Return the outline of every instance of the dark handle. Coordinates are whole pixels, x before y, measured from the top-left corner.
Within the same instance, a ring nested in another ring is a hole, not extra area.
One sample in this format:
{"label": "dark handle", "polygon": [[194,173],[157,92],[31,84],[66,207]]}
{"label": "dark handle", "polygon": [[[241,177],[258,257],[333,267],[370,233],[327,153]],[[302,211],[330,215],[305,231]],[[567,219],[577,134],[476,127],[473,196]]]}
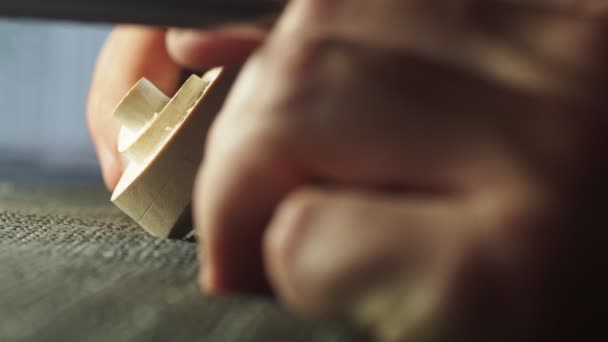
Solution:
{"label": "dark handle", "polygon": [[277,15],[283,7],[284,0],[150,0],[1,0],[0,5],[0,16],[10,17],[93,22],[124,23],[142,24],[158,26],[191,27],[199,28],[217,24],[264,21]]}

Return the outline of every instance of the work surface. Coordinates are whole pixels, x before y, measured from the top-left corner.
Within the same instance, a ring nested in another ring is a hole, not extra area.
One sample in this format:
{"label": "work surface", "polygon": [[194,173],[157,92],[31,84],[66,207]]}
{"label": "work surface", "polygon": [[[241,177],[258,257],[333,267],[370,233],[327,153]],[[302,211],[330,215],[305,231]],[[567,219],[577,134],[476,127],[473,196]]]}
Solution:
{"label": "work surface", "polygon": [[31,182],[0,181],[0,341],[289,341],[351,341],[357,339],[341,327],[325,322],[305,322],[288,315],[270,299],[226,297],[220,298],[201,297],[195,282],[197,265],[195,244],[158,239],[145,233],[109,203],[107,192],[95,187],[79,186],[35,185]]}

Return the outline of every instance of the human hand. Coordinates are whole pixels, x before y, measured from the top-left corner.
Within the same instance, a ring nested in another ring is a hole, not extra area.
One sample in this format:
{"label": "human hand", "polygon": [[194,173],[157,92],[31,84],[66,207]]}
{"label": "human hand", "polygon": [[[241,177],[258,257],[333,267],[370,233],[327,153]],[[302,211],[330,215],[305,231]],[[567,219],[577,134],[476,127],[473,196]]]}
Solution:
{"label": "human hand", "polygon": [[[227,66],[241,64],[251,52],[264,38],[264,31],[260,28],[249,26],[231,26],[204,32],[199,32],[184,30],[169,30],[132,26],[119,26],[112,32],[99,56],[92,82],[87,107],[87,117],[92,138],[97,152],[106,186],[111,190],[115,187],[125,167],[117,149],[117,141],[119,124],[112,116],[114,108],[131,87],[142,77],[147,78],[166,94],[172,96],[180,85],[186,69],[192,65],[192,60],[196,61],[197,70],[222,65]],[[170,55],[170,51],[177,51],[175,55]]]}
{"label": "human hand", "polygon": [[546,323],[567,312],[553,309],[563,299],[564,287],[575,268],[568,260],[585,260],[583,255],[598,245],[584,245],[577,227],[582,222],[589,222],[599,204],[589,196],[598,183],[601,165],[593,160],[601,151],[600,137],[606,126],[602,113],[607,64],[605,25],[593,7],[561,8],[563,2],[538,1],[535,8],[522,1],[473,1],[381,0],[326,1],[294,0],[264,46],[250,59],[210,133],[205,160],[199,174],[194,204],[195,220],[200,238],[201,284],[211,293],[265,289],[268,282],[289,308],[308,315],[341,315],[389,340],[434,333],[451,337],[524,338],[546,333]]}

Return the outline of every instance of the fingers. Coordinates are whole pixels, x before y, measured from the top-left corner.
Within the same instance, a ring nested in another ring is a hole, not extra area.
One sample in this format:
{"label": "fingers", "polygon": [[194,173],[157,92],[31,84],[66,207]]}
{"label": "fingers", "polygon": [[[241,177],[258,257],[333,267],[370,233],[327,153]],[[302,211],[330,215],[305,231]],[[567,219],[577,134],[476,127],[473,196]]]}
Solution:
{"label": "fingers", "polygon": [[181,75],[181,68],[168,56],[165,45],[165,31],[150,28],[127,26],[120,26],[112,32],[99,55],[90,90],[87,107],[87,115],[90,132],[101,164],[104,180],[108,189],[113,189],[118,181],[124,167],[117,150],[118,123],[112,116],[113,110],[130,88],[142,77],[146,77],[168,95],[172,95],[178,85]]}
{"label": "fingers", "polygon": [[265,31],[261,28],[253,26],[244,26],[233,26],[216,29],[212,31],[205,31],[174,29],[169,30],[167,37],[167,45],[169,53],[176,62],[185,67],[192,69],[198,69],[221,65],[225,66],[238,65],[243,63],[253,50],[257,48],[265,38]]}
{"label": "fingers", "polygon": [[[497,176],[489,166],[505,154],[502,128],[498,114],[490,120],[485,114],[491,104],[508,99],[514,107],[504,108],[506,113],[517,108],[518,97],[447,71],[440,74],[434,66],[386,53],[369,54],[362,48],[339,44],[326,43],[308,47],[304,55],[287,62],[257,55],[242,74],[226,106],[212,129],[205,162],[201,170],[195,196],[196,220],[202,239],[204,282],[207,289],[214,292],[258,289],[264,286],[260,245],[262,234],[277,204],[295,187],[312,180],[317,180],[362,187],[391,186],[401,190],[425,192],[462,192],[463,188]],[[474,92],[484,100],[471,107],[462,99]],[[434,100],[436,92],[444,95],[441,102]],[[485,172],[477,172],[483,162]],[[260,80],[264,80],[265,86],[259,87]]]}
{"label": "fingers", "polygon": [[336,40],[365,43],[371,46],[394,49],[456,67],[483,78],[530,92],[566,98],[581,97],[587,99],[594,88],[587,85],[590,80],[602,81],[605,85],[607,78],[605,73],[597,74],[606,66],[606,22],[569,14],[572,10],[562,12],[550,10],[557,8],[569,8],[570,2],[546,0],[539,10],[522,2],[505,0],[499,1],[459,1],[446,3],[442,1],[405,1],[383,0],[375,2],[364,1],[338,2],[310,1],[294,1],[282,21],[276,36],[295,37],[302,39],[309,37],[329,37]]}
{"label": "fingers", "polygon": [[[503,40],[503,31],[495,36],[464,26],[463,17],[440,20],[433,11],[426,12],[427,22],[415,20],[415,6],[405,21],[398,13],[414,1],[383,1],[385,8],[369,1],[338,2],[318,1],[294,1],[265,45],[250,58],[212,130],[207,147],[206,159],[197,181],[194,207],[203,263],[201,281],[209,292],[265,289],[267,274],[288,303],[299,310],[315,313],[325,311],[322,301],[334,301],[374,265],[398,264],[383,273],[391,275],[422,256],[396,253],[396,246],[382,250],[379,246],[398,241],[408,248],[411,240],[436,252],[443,250],[440,235],[451,237],[443,229],[451,224],[434,220],[444,209],[412,206],[407,200],[394,201],[362,194],[327,194],[316,190],[300,192],[302,186],[321,183],[358,190],[389,189],[404,196],[453,196],[463,201],[478,193],[487,193],[498,185],[510,185],[530,174],[543,174],[547,181],[562,170],[548,167],[562,157],[555,154],[566,135],[559,133],[574,110],[544,91],[554,84],[568,85],[557,68],[548,68],[522,50]],[[321,227],[320,239],[311,238],[321,248],[305,255],[338,255],[335,263],[301,267],[303,277],[285,271],[291,267],[298,273],[298,251],[317,227]],[[381,237],[350,232],[350,228],[372,225],[377,221]],[[488,214],[493,222],[511,219],[519,214],[519,208],[514,215]],[[504,201],[493,200],[479,206],[504,208]],[[467,229],[458,216],[450,216],[453,227]],[[312,280],[308,288],[298,288],[300,282],[309,276]],[[424,232],[412,228],[412,222],[423,222]],[[263,235],[270,224],[270,230],[264,251]],[[343,234],[346,248],[334,241]],[[497,192],[504,199],[508,186]],[[512,22],[507,20],[505,31],[510,32]],[[447,265],[428,270],[440,269],[449,270]]]}
{"label": "fingers", "polygon": [[[475,262],[484,263],[486,255],[478,253],[477,226],[491,227],[489,223],[474,214],[464,202],[448,196],[436,196],[422,197],[374,192],[356,191],[330,187],[306,186],[293,191],[280,205],[265,236],[265,257],[271,282],[285,304],[294,311],[310,316],[328,316],[345,318],[383,341],[404,341],[433,338],[433,334],[444,333],[448,323],[465,322],[465,316],[449,316],[454,308],[450,301],[457,291],[455,284],[462,280],[471,281],[482,275],[468,267],[472,258],[478,258]],[[464,336],[472,336],[485,329],[474,324],[462,329],[469,329]],[[467,298],[468,313],[479,309],[471,298]],[[488,314],[501,311],[495,307]]]}
{"label": "fingers", "polygon": [[241,143],[229,146],[222,146],[214,143],[212,148],[208,146],[203,166],[199,172],[195,190],[193,207],[195,224],[199,237],[199,253],[202,257],[200,278],[201,284],[208,292],[215,293],[237,291],[258,292],[268,290],[266,278],[263,270],[261,244],[262,232],[273,210],[273,205],[283,196],[285,191],[301,182],[300,175],[292,170],[286,160],[280,159],[273,151],[261,146],[244,149]]}
{"label": "fingers", "polygon": [[541,211],[542,200],[535,199],[534,184],[519,184],[525,177],[514,177],[514,184],[502,184],[502,188],[467,199],[449,194],[419,194],[348,189],[340,186],[307,185],[296,188],[281,201],[274,213],[263,241],[266,271],[277,294],[290,309],[308,316],[340,317],[372,333],[381,341],[404,341],[445,337],[441,340],[468,340],[480,336],[515,336],[528,333],[517,329],[535,329],[537,321],[529,316],[530,304],[542,297],[536,290],[541,278],[534,275],[543,268],[538,266],[538,246],[557,246],[551,243],[531,244],[539,228],[526,221],[528,214]]}
{"label": "fingers", "polygon": [[[431,259],[439,257],[438,251],[448,251],[447,244],[456,244],[454,231],[462,230],[459,226],[464,212],[449,196],[407,197],[393,194],[359,191],[328,187],[306,186],[293,191],[280,204],[265,234],[265,259],[268,265],[268,272],[280,294],[293,308],[309,313],[317,313],[331,310],[328,298],[336,298],[338,303],[354,294],[344,293],[345,289],[360,290],[346,285],[378,281],[377,277],[393,276],[399,272],[414,273],[430,269]],[[447,246],[433,245],[442,243]]]}
{"label": "fingers", "polygon": [[603,70],[606,65],[606,21],[587,18],[574,15],[568,15],[569,10],[559,14],[550,11],[551,6],[560,7],[568,2],[546,1],[547,10],[536,11],[525,8],[534,2],[521,4],[517,1],[504,0],[496,2],[492,1],[481,2],[473,12],[475,22],[479,29],[487,35],[504,41],[506,46],[524,56],[538,65],[550,65],[553,73],[570,73],[571,78],[593,79],[606,81],[605,73],[598,74],[598,70]]}
{"label": "fingers", "polygon": [[[204,287],[213,292],[260,289],[265,287],[261,246],[263,232],[281,200],[296,187],[314,180],[357,187],[391,187],[400,191],[431,193],[464,193],[503,181],[505,164],[518,163],[511,155],[522,141],[523,123],[530,119],[529,113],[556,113],[556,106],[455,69],[420,59],[398,51],[331,39],[307,38],[289,42],[290,50],[282,48],[288,41],[280,30],[247,64],[211,132],[205,161],[196,186],[195,216],[202,242]],[[553,123],[543,128],[551,131]]]}
{"label": "fingers", "polygon": [[166,34],[165,30],[144,27],[120,26],[111,34],[99,56],[88,99],[87,112],[89,127],[100,161],[106,186],[111,190],[116,185],[124,167],[116,147],[118,131],[118,124],[112,117],[112,111],[129,89],[142,77],[147,78],[166,94],[171,95],[175,92],[181,79],[182,67],[189,67],[197,70],[220,65],[232,65],[241,64],[260,43],[264,36],[264,30],[252,27],[229,27],[210,32],[171,30]]}

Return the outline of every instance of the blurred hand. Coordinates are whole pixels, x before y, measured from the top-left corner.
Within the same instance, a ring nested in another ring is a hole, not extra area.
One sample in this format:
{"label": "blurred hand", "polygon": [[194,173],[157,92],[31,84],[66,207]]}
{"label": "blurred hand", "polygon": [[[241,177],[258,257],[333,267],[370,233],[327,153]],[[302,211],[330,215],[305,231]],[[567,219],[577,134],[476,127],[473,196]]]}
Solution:
{"label": "blurred hand", "polygon": [[[544,324],[568,312],[553,309],[565,299],[563,289],[574,268],[564,261],[578,260],[595,245],[583,245],[578,225],[588,221],[599,204],[589,196],[599,183],[600,138],[605,128],[602,93],[606,89],[607,39],[598,1],[576,6],[562,1],[484,1],[372,0],[332,1],[293,0],[265,45],[248,61],[226,105],[213,126],[197,184],[194,207],[202,257],[201,281],[208,292],[255,291],[271,286],[291,309],[311,315],[338,315],[370,329],[389,340],[433,333],[459,337],[531,337],[546,332]],[[204,50],[170,46],[171,54],[192,67],[205,66]]]}
{"label": "blurred hand", "polygon": [[[243,26],[234,26],[216,29],[212,31],[200,32],[181,30],[167,30],[144,27],[130,26],[119,26],[112,32],[99,56],[88,99],[87,114],[90,132],[99,158],[105,183],[110,190],[115,187],[125,166],[117,151],[118,122],[112,116],[114,109],[126,93],[142,76],[148,79],[169,96],[173,95],[180,85],[186,68],[192,66],[192,60],[196,61],[197,70],[223,65],[241,64],[251,52],[264,39],[264,31],[253,27]],[[177,53],[171,57],[169,48]]]}

